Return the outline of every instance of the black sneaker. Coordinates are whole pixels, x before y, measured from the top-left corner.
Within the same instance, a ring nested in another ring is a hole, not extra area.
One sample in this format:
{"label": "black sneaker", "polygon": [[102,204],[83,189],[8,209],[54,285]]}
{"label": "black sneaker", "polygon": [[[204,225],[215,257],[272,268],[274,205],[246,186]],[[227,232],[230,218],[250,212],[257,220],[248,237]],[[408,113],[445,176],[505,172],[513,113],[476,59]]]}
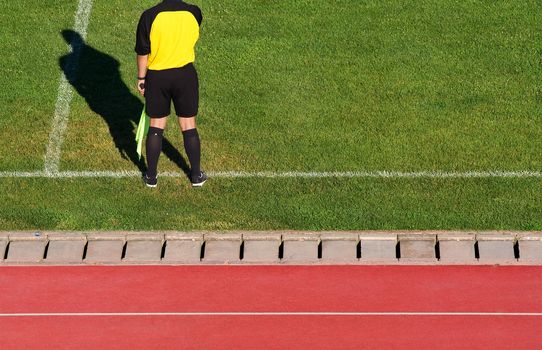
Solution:
{"label": "black sneaker", "polygon": [[193,187],[202,187],[205,182],[206,182],[208,178],[206,174],[202,171],[201,171],[199,175],[199,176],[194,177],[193,176],[191,181]]}
{"label": "black sneaker", "polygon": [[144,174],[143,176],[143,180],[144,184],[148,187],[153,188],[157,187],[157,178],[151,178],[146,175],[148,174]]}

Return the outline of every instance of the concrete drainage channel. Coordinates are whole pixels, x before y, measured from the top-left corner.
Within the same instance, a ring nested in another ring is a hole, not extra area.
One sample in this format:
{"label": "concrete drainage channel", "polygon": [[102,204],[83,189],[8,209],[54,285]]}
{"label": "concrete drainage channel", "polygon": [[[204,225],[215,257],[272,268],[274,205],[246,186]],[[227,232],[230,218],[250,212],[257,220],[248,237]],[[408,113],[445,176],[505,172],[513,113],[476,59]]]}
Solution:
{"label": "concrete drainage channel", "polygon": [[418,264],[438,265],[455,264],[542,265],[542,232],[478,232],[424,231],[418,232],[400,231],[318,232],[266,231],[260,232],[97,232],[90,233],[76,232],[0,232],[0,265],[61,265],[78,264],[82,265],[111,264],[162,264],[166,265],[187,264],[395,264],[399,265]]}

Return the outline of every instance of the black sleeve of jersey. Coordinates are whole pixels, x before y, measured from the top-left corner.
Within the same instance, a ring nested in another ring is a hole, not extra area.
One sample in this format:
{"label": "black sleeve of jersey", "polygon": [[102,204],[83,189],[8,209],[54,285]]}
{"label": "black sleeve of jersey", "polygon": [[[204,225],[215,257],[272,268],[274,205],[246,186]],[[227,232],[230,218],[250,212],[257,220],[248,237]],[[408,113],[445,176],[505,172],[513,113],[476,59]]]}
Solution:
{"label": "black sleeve of jersey", "polygon": [[193,11],[192,12],[195,17],[197,21],[199,26],[201,26],[203,18],[203,16],[201,11],[199,7],[194,5],[193,7]]}
{"label": "black sleeve of jersey", "polygon": [[150,36],[151,22],[148,17],[150,17],[144,12],[139,21],[137,29],[136,38],[136,43],[135,50],[137,54],[142,56],[150,54],[150,47],[151,49],[150,40]]}

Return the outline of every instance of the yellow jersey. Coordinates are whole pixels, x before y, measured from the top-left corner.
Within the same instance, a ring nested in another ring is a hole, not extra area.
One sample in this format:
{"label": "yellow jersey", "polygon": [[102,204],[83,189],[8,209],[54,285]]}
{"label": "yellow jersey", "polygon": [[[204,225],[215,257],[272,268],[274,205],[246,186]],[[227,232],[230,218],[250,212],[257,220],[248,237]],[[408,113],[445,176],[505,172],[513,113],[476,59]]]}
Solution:
{"label": "yellow jersey", "polygon": [[202,15],[201,11],[197,6],[186,3],[180,0],[164,0],[163,2],[145,11],[140,18],[136,35],[136,45],[135,50],[138,55],[149,55],[147,68],[151,70],[163,70],[182,67],[195,61],[195,46],[199,38],[199,33],[202,20]]}

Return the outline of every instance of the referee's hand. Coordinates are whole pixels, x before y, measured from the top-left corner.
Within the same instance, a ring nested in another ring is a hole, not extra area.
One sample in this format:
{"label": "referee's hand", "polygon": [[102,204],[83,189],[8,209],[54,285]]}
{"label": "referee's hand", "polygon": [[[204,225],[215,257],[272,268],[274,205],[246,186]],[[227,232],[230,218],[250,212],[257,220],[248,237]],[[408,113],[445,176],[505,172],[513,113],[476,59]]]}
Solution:
{"label": "referee's hand", "polygon": [[143,79],[138,79],[137,86],[137,88],[141,96],[144,96],[145,92],[145,80]]}

